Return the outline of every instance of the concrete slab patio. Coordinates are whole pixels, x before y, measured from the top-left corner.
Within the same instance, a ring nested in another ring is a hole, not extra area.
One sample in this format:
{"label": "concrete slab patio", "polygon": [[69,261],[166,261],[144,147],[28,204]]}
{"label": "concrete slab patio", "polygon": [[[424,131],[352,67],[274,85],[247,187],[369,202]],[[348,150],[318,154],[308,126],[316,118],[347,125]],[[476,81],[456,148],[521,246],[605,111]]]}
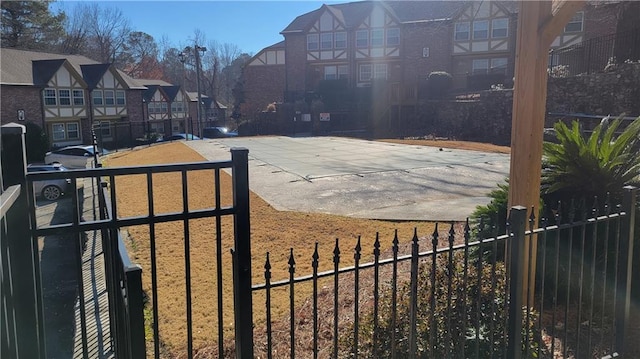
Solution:
{"label": "concrete slab patio", "polygon": [[422,146],[404,145],[337,137],[303,137],[297,138],[272,136],[274,137],[246,137],[184,142],[209,160],[229,159],[229,149],[233,147],[245,147],[249,149],[250,167],[250,188],[278,210],[329,213],[353,217],[392,220],[463,220],[471,214],[476,206],[488,203],[486,195],[508,176],[510,155]]}

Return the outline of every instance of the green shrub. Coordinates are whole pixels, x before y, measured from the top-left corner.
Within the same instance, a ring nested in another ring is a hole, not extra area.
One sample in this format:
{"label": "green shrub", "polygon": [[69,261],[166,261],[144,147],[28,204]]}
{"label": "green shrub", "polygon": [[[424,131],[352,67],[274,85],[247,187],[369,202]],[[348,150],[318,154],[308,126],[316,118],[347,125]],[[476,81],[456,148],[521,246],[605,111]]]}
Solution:
{"label": "green shrub", "polygon": [[[480,273],[474,263],[470,261],[465,282],[463,254],[458,252],[453,257],[453,266],[449,269],[448,254],[438,258],[435,274],[435,289],[432,285],[431,261],[420,265],[418,278],[417,339],[418,358],[433,358],[460,357],[462,344],[467,358],[475,358],[476,346],[480,349],[477,358],[504,357],[506,324],[508,315],[505,273],[506,269],[503,263],[496,263],[494,273],[491,265],[484,265]],[[395,332],[397,358],[403,358],[409,355],[410,311],[410,283],[406,281],[398,286],[395,328],[392,321],[393,310],[390,287],[382,290],[379,308],[377,345],[373,347],[374,325],[373,313],[369,312],[364,315],[359,327],[359,353],[365,358],[386,358],[391,357],[392,333]],[[352,335],[342,339],[341,343],[346,353],[353,345]],[[528,324],[529,332],[533,334],[533,326],[538,316],[531,311]],[[535,353],[539,344],[537,339],[529,339],[530,350]],[[435,337],[430,333],[435,324]],[[435,300],[435,311],[430,307]],[[474,324],[479,317],[479,328]],[[451,293],[449,293],[449,280],[451,280]]]}

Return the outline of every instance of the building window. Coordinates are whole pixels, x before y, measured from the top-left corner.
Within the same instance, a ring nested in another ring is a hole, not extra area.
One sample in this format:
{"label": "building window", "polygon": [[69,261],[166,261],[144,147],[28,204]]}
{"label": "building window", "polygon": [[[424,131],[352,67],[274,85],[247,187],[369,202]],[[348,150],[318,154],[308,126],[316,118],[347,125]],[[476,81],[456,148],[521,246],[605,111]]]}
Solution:
{"label": "building window", "polygon": [[100,124],[100,133],[102,137],[111,137],[111,123],[108,121],[101,121]]}
{"label": "building window", "polygon": [[472,61],[472,74],[474,75],[487,74],[489,66],[489,60],[487,59],[476,59]]}
{"label": "building window", "polygon": [[487,20],[484,20],[480,21],[474,21],[473,24],[473,39],[487,39],[488,37],[488,22]]}
{"label": "building window", "polygon": [[508,18],[499,18],[501,19],[496,19],[492,20],[492,38],[504,38],[508,36]]}
{"label": "building window", "polygon": [[337,70],[336,66],[325,66],[324,69],[324,79],[327,80],[334,80],[338,78],[337,75]]}
{"label": "building window", "polygon": [[371,32],[371,46],[374,47],[380,47],[384,45],[384,29],[372,29]]}
{"label": "building window", "polygon": [[105,89],[104,94],[105,105],[114,105],[115,103],[114,95],[114,91],[112,90],[106,90]]}
{"label": "building window", "polygon": [[164,123],[162,122],[151,122],[150,125],[150,129],[152,133],[164,133]]}
{"label": "building window", "polygon": [[92,94],[93,102],[94,105],[102,105],[103,103],[102,91],[100,90],[93,90]]}
{"label": "building window", "polygon": [[343,49],[347,47],[347,36],[346,32],[338,32],[336,33],[335,34],[335,40],[334,38],[335,44],[335,48],[338,49]]}
{"label": "building window", "polygon": [[376,79],[386,79],[387,77],[387,64],[375,64],[374,66],[374,70],[373,77]]}
{"label": "building window", "polygon": [[68,123],[66,124],[67,130],[67,138],[70,139],[78,139],[80,138],[79,131],[79,127],[78,123],[73,122],[75,123]]}
{"label": "building window", "polygon": [[386,37],[386,42],[387,46],[390,46],[399,45],[400,41],[399,36],[400,38],[400,33],[398,28],[392,28],[387,30]]}
{"label": "building window", "polygon": [[307,50],[311,51],[312,50],[318,50],[319,46],[318,40],[319,42],[318,34],[308,34],[307,37]]}
{"label": "building window", "polygon": [[82,90],[74,90],[72,91],[73,99],[73,104],[76,106],[84,106],[84,91]]}
{"label": "building window", "polygon": [[183,102],[172,102],[171,105],[171,109],[172,113],[180,113],[184,112],[184,109]]}
{"label": "building window", "polygon": [[52,136],[54,141],[60,141],[65,139],[65,125],[62,123],[58,123],[56,124],[52,124]]}
{"label": "building window", "polygon": [[495,59],[491,59],[491,73],[500,74],[506,74],[507,66],[508,61],[507,58],[493,58]]}
{"label": "building window", "polygon": [[168,106],[167,102],[161,102],[160,107],[161,105],[161,113],[166,114],[168,111]]}
{"label": "building window", "polygon": [[456,41],[469,40],[470,30],[470,23],[468,22],[463,22],[459,23],[455,23],[455,31],[454,38]]}
{"label": "building window", "polygon": [[71,104],[71,91],[68,89],[59,89],[58,92],[59,101],[60,105],[65,106],[70,106]]}
{"label": "building window", "polygon": [[321,41],[320,45],[321,49],[325,50],[328,49],[332,49],[333,41],[333,33],[322,33],[320,37],[321,37]]}
{"label": "building window", "polygon": [[125,105],[126,102],[125,97],[125,91],[116,91],[116,104],[119,105]]}
{"label": "building window", "polygon": [[43,93],[44,99],[44,104],[47,106],[55,106],[57,103],[56,90],[54,89],[45,89]]}
{"label": "building window", "polygon": [[361,48],[369,47],[368,46],[368,31],[366,30],[360,30],[356,31],[356,47]]}
{"label": "building window", "polygon": [[371,64],[361,64],[359,67],[359,81],[364,82],[372,81],[371,80],[372,76],[372,71]]}
{"label": "building window", "polygon": [[338,77],[340,79],[347,79],[348,77],[348,65],[340,65],[337,67]]}
{"label": "building window", "polygon": [[575,14],[567,24],[565,27],[564,31],[567,32],[583,32],[584,12],[580,11]]}

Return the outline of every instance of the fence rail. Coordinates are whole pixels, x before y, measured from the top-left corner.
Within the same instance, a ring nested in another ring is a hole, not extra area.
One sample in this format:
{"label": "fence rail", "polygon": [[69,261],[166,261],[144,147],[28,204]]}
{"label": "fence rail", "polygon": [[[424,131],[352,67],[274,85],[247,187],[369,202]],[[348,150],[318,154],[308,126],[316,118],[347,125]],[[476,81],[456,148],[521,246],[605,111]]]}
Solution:
{"label": "fence rail", "polygon": [[[254,332],[265,332],[256,349],[256,355],[272,358],[287,352],[289,357],[337,358],[344,357],[487,357],[519,358],[538,357],[599,357],[621,355],[625,349],[624,334],[628,325],[629,286],[627,282],[632,259],[628,254],[628,246],[633,244],[633,232],[627,229],[633,226],[636,190],[627,188],[622,205],[575,204],[571,210],[560,210],[550,219],[540,218],[540,228],[533,228],[537,218],[521,207],[512,209],[507,235],[473,241],[474,232],[468,223],[460,234],[451,224],[447,231],[434,231],[429,238],[420,240],[416,232],[411,240],[411,253],[401,255],[397,234],[394,239],[390,258],[381,258],[380,241],[376,235],[372,262],[361,263],[360,237],[353,249],[354,265],[340,269],[341,249],[337,239],[332,256],[333,270],[318,272],[320,261],[317,246],[310,259],[314,273],[296,277],[296,257],[292,249],[288,261],[289,279],[272,282],[272,263],[267,252],[264,268],[265,283],[252,286],[252,292],[264,292],[266,323]],[[302,308],[295,305],[296,287],[305,285],[313,286],[313,295]],[[287,317],[273,317],[273,303],[277,297],[289,294]],[[529,295],[530,287],[522,289],[525,277],[536,283],[536,298]],[[537,265],[537,275],[533,271],[534,266],[525,267],[525,253],[530,253],[529,262]],[[540,249],[536,257],[532,257],[532,245],[537,242]],[[429,250],[421,252],[419,242],[426,242]]]}
{"label": "fence rail", "polygon": [[575,76],[579,74],[589,74],[604,71],[607,65],[640,60],[640,26],[630,31],[612,34],[590,39],[575,45],[551,50],[549,54],[549,74],[553,77],[564,77]]}

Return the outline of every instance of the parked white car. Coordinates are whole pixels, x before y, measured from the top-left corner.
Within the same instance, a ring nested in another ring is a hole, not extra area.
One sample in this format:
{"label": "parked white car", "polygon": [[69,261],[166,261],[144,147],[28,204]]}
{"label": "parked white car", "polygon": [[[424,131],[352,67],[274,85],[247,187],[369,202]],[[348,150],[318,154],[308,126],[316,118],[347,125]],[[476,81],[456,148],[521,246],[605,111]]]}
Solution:
{"label": "parked white car", "polygon": [[68,168],[86,168],[88,160],[92,160],[94,156],[94,147],[91,145],[80,145],[76,146],[69,146],[51,152],[47,152],[45,156],[45,163],[50,164],[55,163],[59,163]]}
{"label": "parked white car", "polygon": [[[69,179],[50,179],[52,180],[33,181],[34,193],[44,199],[51,201],[55,201],[68,191],[71,183]],[[61,171],[66,171],[67,169],[63,166],[59,164],[53,164],[49,165],[43,164],[29,164],[27,167],[27,173],[38,172]]]}

